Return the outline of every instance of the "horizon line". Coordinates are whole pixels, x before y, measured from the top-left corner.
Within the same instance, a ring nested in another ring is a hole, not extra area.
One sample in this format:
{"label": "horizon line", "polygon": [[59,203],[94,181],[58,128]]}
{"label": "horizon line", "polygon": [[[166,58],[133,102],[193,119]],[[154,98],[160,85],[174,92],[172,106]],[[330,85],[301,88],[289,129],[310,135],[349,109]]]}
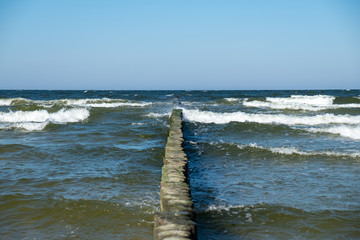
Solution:
{"label": "horizon line", "polygon": [[322,89],[318,88],[309,89],[311,88],[297,89],[291,89],[288,88],[284,89],[0,89],[0,91],[330,91],[334,90],[339,91],[347,91],[360,90],[360,88],[326,88]]}

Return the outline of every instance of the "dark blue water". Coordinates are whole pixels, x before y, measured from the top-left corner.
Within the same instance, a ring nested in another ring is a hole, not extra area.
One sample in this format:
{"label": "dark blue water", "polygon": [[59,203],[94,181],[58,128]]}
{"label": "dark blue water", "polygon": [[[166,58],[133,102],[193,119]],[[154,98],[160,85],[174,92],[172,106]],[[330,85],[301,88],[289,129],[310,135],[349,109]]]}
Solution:
{"label": "dark blue water", "polygon": [[0,239],[59,239],[63,238],[100,239],[152,239],[153,216],[159,209],[159,196],[162,161],[174,98],[179,95],[184,115],[185,150],[188,155],[192,193],[198,220],[199,239],[360,239],[360,90],[304,91],[17,91],[2,90],[0,95]]}

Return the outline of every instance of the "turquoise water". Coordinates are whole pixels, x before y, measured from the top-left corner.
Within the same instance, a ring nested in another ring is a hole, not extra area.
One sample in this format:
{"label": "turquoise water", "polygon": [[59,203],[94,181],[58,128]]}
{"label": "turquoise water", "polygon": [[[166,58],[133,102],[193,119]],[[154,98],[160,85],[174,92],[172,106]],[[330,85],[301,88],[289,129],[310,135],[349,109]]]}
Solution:
{"label": "turquoise water", "polygon": [[184,115],[184,147],[189,159],[190,181],[198,224],[199,239],[360,239],[360,91],[117,91],[3,91],[0,95],[0,239],[57,239],[70,238],[93,239],[152,239],[154,213],[159,211],[159,196],[162,161],[174,98],[179,95]]}

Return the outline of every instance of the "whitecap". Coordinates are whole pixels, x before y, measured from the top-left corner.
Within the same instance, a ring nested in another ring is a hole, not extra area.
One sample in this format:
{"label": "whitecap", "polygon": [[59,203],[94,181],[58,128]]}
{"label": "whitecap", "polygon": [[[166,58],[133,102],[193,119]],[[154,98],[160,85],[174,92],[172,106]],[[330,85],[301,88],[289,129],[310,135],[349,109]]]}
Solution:
{"label": "whitecap", "polygon": [[360,126],[350,126],[343,125],[339,126],[335,126],[322,128],[311,128],[306,130],[313,133],[327,133],[339,135],[343,137],[352,138],[350,139],[360,140]]}
{"label": "whitecap", "polygon": [[29,101],[28,99],[22,98],[4,98],[0,99],[0,106],[9,106],[14,105],[14,102],[19,101]]}
{"label": "whitecap", "polygon": [[132,102],[122,99],[96,98],[94,99],[63,99],[55,101],[55,103],[58,103],[66,105],[75,106],[85,107],[102,108],[112,108],[124,106],[137,107],[142,107],[146,106],[151,105],[151,103],[141,102]]}
{"label": "whitecap", "polygon": [[84,120],[89,117],[90,113],[87,109],[79,108],[70,109],[69,110],[63,109],[53,113],[50,113],[46,110],[25,111],[5,112],[0,112],[0,122],[10,123],[31,122],[43,122],[47,121],[59,123],[76,122]]}
{"label": "whitecap", "polygon": [[346,157],[359,158],[360,156],[360,152],[352,152],[346,153],[330,151],[303,151],[298,149],[294,147],[265,147],[259,146],[255,143],[250,143],[252,144],[244,145],[237,145],[238,148],[241,149],[248,147],[264,150],[269,151],[276,154],[289,155],[315,156],[320,155],[339,157]]}
{"label": "whitecap", "polygon": [[286,109],[293,110],[319,111],[328,109],[351,108],[360,108],[360,104],[353,104],[355,103],[347,104],[332,104],[336,97],[325,95],[308,96],[298,95],[293,95],[289,98],[279,98],[267,97],[265,101],[261,101],[257,100],[253,101],[249,101],[245,100],[242,104],[247,107],[264,108],[277,109],[282,110]]}
{"label": "whitecap", "polygon": [[25,111],[5,112],[0,112],[0,128],[5,129],[18,128],[27,130],[31,131],[42,130],[46,127],[48,123],[61,124],[71,123],[78,122],[82,121],[86,119],[90,116],[90,112],[86,109],[82,108],[75,108],[73,109],[62,109],[54,113],[50,113],[46,110]]}
{"label": "whitecap", "polygon": [[12,99],[0,99],[0,106],[10,106],[12,102]]}
{"label": "whitecap", "polygon": [[184,115],[184,120],[191,122],[209,123],[222,124],[226,124],[230,122],[253,122],[265,124],[273,124],[296,125],[304,125],[311,126],[327,124],[360,124],[360,116],[343,115],[325,114],[310,116],[284,115],[286,114],[258,114],[241,112],[225,113],[205,111],[183,109]]}
{"label": "whitecap", "polygon": [[223,99],[229,102],[238,102],[242,100],[238,98],[237,98],[225,98]]}
{"label": "whitecap", "polygon": [[313,96],[303,95],[291,95],[290,98],[281,98],[267,97],[266,100],[270,102],[277,103],[288,103],[303,104],[317,106],[327,106],[332,104],[335,99],[335,97],[334,96],[324,95],[317,95]]}
{"label": "whitecap", "polygon": [[138,102],[121,99],[98,98],[90,99],[92,98],[78,99],[68,99],[46,100],[35,100],[20,98],[11,98],[7,99],[0,99],[0,106],[6,106],[15,105],[17,101],[22,101],[26,103],[24,104],[36,104],[43,107],[51,107],[57,104],[66,106],[79,107],[105,108],[126,107],[126,106],[133,107],[143,107],[153,104],[150,102]]}
{"label": "whitecap", "polygon": [[8,129],[14,128],[23,129],[29,131],[40,131],[44,129],[48,124],[48,122],[35,123],[33,122],[25,122],[23,123],[17,123],[9,125]]}
{"label": "whitecap", "polygon": [[171,113],[154,113],[152,112],[148,114],[145,116],[152,118],[157,118],[170,117]]}
{"label": "whitecap", "polygon": [[101,108],[112,108],[125,106],[136,107],[142,107],[150,105],[152,103],[133,103],[126,102],[122,103],[99,103],[87,104],[81,105],[86,107]]}

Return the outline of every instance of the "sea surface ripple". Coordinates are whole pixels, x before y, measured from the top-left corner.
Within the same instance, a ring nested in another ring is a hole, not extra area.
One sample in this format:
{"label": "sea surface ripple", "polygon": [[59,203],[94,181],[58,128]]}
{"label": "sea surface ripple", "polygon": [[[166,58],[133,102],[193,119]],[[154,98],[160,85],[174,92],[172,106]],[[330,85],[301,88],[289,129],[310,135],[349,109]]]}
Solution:
{"label": "sea surface ripple", "polygon": [[199,239],[360,239],[360,90],[274,91],[39,91],[0,90],[0,239],[152,239],[154,213],[160,211],[159,200],[161,170],[169,124],[174,98],[179,97],[184,114],[184,147],[189,160],[190,185],[197,215]]}

